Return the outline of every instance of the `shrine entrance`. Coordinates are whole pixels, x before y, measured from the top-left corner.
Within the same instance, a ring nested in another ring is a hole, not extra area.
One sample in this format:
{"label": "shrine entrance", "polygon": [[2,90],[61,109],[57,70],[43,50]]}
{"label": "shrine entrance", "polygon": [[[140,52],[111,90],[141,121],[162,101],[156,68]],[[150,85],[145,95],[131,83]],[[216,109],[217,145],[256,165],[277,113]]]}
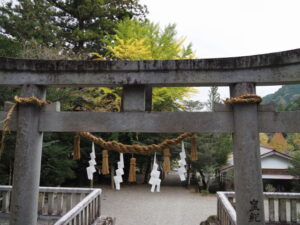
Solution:
{"label": "shrine entrance", "polygon": [[[191,60],[152,61],[88,61],[32,60],[0,58],[0,86],[22,86],[21,97],[27,98],[34,96],[41,100],[46,100],[46,87],[68,87],[123,86],[123,112],[114,113],[110,112],[60,112],[56,104],[39,107],[34,104],[19,104],[11,119],[10,129],[17,131],[17,139],[15,157],[13,186],[12,191],[10,225],[36,224],[37,219],[38,199],[43,132],[130,132],[173,133],[188,132],[233,133],[233,143],[235,174],[235,192],[237,220],[237,225],[265,225],[258,132],[300,132],[300,112],[275,112],[267,106],[258,105],[256,101],[246,101],[241,103],[240,96],[256,94],[256,85],[267,85],[300,84],[300,49],[290,51],[261,55],[234,58]],[[230,105],[223,105],[215,112],[150,112],[151,107],[152,87],[169,87],[171,86],[229,86],[231,97],[237,97],[238,101]],[[1,121],[6,117],[6,113],[0,112]]]}

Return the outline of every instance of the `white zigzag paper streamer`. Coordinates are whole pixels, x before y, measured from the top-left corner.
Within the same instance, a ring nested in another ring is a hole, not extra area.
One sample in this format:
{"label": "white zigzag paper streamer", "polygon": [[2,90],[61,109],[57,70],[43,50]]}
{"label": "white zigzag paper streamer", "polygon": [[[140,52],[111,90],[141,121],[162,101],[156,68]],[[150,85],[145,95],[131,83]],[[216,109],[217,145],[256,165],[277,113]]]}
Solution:
{"label": "white zigzag paper streamer", "polygon": [[118,169],[116,171],[116,176],[114,176],[114,181],[116,189],[116,190],[120,190],[120,183],[124,182],[123,181],[122,176],[124,173],[124,160],[123,153],[120,153],[120,161],[118,161],[117,166],[118,164]]}
{"label": "white zigzag paper streamer", "polygon": [[96,167],[95,169],[96,162],[95,160],[96,158],[95,153],[95,149],[94,142],[92,142],[92,152],[90,154],[91,161],[90,159],[89,163],[89,167],[86,168],[87,172],[87,175],[89,180],[93,180],[93,173],[97,172],[96,171]]}
{"label": "white zigzag paper streamer", "polygon": [[156,192],[160,192],[160,188],[161,180],[159,177],[160,175],[160,171],[158,171],[158,165],[156,161],[156,152],[154,156],[153,167],[151,173],[151,177],[148,183],[152,185],[151,190],[151,192],[154,192],[156,188]]}
{"label": "white zigzag paper streamer", "polygon": [[180,166],[178,170],[178,174],[180,178],[181,181],[185,181],[186,180],[185,173],[187,172],[185,167],[186,163],[186,154],[184,144],[184,142],[182,142],[182,151],[180,153],[180,160],[178,161],[179,165]]}

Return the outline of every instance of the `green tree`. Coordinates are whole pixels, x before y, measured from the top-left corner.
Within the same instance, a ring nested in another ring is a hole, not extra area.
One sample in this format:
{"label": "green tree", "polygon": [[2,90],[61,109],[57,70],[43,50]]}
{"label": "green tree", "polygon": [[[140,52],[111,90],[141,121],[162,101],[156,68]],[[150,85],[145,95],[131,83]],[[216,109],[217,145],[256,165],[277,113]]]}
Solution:
{"label": "green tree", "polygon": [[220,103],[221,99],[220,101],[220,94],[218,92],[218,87],[214,86],[210,88],[209,94],[209,98],[207,104],[208,109],[211,111],[215,111],[215,103]]}
{"label": "green tree", "polygon": [[[216,181],[216,173],[218,169],[226,164],[228,158],[228,154],[232,151],[231,134],[214,134],[208,133],[206,134],[199,134],[197,138],[198,144],[199,158],[196,162],[191,162],[193,167],[200,173],[202,182],[205,188],[208,192],[210,186],[213,181]],[[210,88],[208,99],[208,102],[205,104],[210,111],[215,111],[215,103],[220,103],[220,95],[218,92],[218,87],[215,86]]]}
{"label": "green tree", "polygon": [[118,22],[128,17],[130,18],[135,17],[144,17],[147,12],[146,7],[140,4],[138,0],[129,0],[125,1],[121,0],[71,0],[67,1],[61,0],[48,0],[46,1],[56,7],[56,15],[54,24],[58,26],[61,32],[62,37],[65,39],[65,43],[71,47],[74,47],[75,52],[78,52],[83,49],[98,49],[102,47],[100,40],[106,37],[107,34],[113,34],[115,26]]}
{"label": "green tree", "polygon": [[223,166],[227,163],[228,156],[232,149],[232,142],[230,134],[200,134],[202,135],[197,135],[198,151],[199,156],[197,161],[192,162],[192,166],[200,173],[204,187],[208,191],[212,182],[217,179],[216,174],[217,170]]}
{"label": "green tree", "polygon": [[40,184],[46,186],[56,186],[65,183],[67,179],[71,179],[75,178],[75,174],[73,170],[76,166],[76,162],[71,159],[72,146],[71,148],[64,145],[57,140],[53,141],[45,142],[43,146],[42,162],[41,175],[41,179]]}
{"label": "green tree", "polygon": [[0,57],[19,57],[21,54],[22,47],[21,43],[18,42],[12,39],[0,34]]}
{"label": "green tree", "polygon": [[[204,188],[208,191],[212,181],[216,180],[216,173],[218,169],[226,164],[228,158],[228,154],[232,151],[232,143],[230,134],[213,134],[207,133],[209,134],[199,134],[197,137],[199,155],[199,159],[195,162],[192,162],[192,166],[200,173],[202,182],[204,186]],[[218,87],[215,86],[210,88],[208,101],[206,105],[210,111],[215,111],[215,103],[220,102],[220,96],[218,92]]]}
{"label": "green tree", "polygon": [[46,1],[42,0],[37,1],[25,0],[20,0],[16,2],[14,1],[9,1],[5,4],[0,7],[0,32],[4,34],[9,35],[15,39],[20,42],[24,42],[34,40],[49,46],[54,46],[57,42],[57,28],[50,19],[54,16],[54,12],[51,7]]}
{"label": "green tree", "polygon": [[22,42],[27,41],[35,40],[48,46],[54,46],[58,45],[78,53],[83,50],[89,50],[98,49],[103,47],[101,41],[108,34],[113,34],[116,23],[128,17],[144,17],[148,10],[136,0],[129,0],[125,1],[121,0],[43,0],[36,1],[26,0],[19,0],[17,3],[11,0],[0,7],[0,32],[7,34]]}
{"label": "green tree", "polygon": [[291,111],[300,110],[300,97],[297,98],[286,106],[285,110],[287,111]]}
{"label": "green tree", "polygon": [[293,153],[293,158],[291,162],[292,163],[292,167],[289,168],[289,173],[294,176],[295,176],[296,180],[295,178],[293,182],[294,184],[294,191],[300,191],[300,160],[300,151],[297,151]]}
{"label": "green tree", "polygon": [[292,133],[294,134],[289,134],[287,139],[288,143],[291,147],[290,148],[294,150],[295,151],[296,151],[300,150],[300,133]]}

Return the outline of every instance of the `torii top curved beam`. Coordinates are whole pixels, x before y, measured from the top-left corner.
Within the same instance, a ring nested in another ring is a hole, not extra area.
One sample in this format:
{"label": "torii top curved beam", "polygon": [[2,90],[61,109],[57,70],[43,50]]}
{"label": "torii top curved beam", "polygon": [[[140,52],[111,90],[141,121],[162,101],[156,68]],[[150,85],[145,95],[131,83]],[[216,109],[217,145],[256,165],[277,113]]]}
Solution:
{"label": "torii top curved beam", "polygon": [[207,59],[185,60],[133,61],[86,61],[64,60],[38,60],[26,59],[0,58],[0,85],[13,86],[27,84],[33,84],[51,86],[113,86],[134,85],[165,86],[226,86],[234,83],[247,82],[255,83],[257,85],[270,85],[293,84],[300,83],[300,49],[297,49],[288,51],[258,55],[240,57]]}

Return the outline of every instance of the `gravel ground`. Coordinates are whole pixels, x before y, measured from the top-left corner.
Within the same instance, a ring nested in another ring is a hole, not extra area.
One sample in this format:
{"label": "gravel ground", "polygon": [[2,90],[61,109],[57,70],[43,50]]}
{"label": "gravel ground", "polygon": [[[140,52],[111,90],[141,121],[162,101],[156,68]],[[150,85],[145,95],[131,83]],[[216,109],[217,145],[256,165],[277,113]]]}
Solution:
{"label": "gravel ground", "polygon": [[122,185],[120,191],[111,190],[108,186],[100,187],[103,189],[101,207],[101,214],[118,218],[116,219],[116,225],[199,225],[201,221],[206,220],[208,216],[216,214],[217,206],[217,201],[215,195],[203,196],[181,186],[178,175],[168,175],[161,187],[161,193],[150,193],[150,185],[144,185],[140,184],[136,185]]}

